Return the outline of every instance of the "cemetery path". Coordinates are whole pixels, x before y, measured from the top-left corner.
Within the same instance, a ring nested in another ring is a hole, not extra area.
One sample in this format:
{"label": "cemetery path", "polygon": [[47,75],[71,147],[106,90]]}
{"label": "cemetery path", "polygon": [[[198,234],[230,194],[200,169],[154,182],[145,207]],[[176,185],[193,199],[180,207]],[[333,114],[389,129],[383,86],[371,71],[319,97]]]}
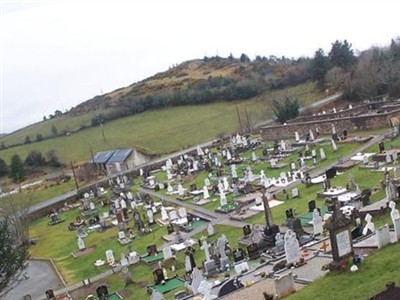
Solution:
{"label": "cemetery path", "polygon": [[199,206],[182,201],[173,198],[169,196],[163,195],[152,190],[142,188],[137,189],[141,192],[148,194],[151,196],[156,197],[160,199],[174,204],[189,209],[197,215],[206,219],[210,221],[213,221],[217,219],[220,219],[223,215],[210,211]]}

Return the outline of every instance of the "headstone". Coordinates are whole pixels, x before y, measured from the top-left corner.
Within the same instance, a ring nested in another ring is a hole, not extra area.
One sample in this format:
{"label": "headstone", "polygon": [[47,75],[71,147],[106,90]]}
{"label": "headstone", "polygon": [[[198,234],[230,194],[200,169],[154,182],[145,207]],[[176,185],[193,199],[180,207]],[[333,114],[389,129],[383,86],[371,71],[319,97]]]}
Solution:
{"label": "headstone", "polygon": [[220,207],[223,207],[227,205],[227,199],[225,193],[222,191],[221,190],[220,197]]}
{"label": "headstone", "polygon": [[396,203],[394,201],[390,201],[389,203],[389,207],[391,210],[390,214],[393,224],[395,220],[400,218],[399,210],[396,209]]}
{"label": "headstone", "polygon": [[129,254],[128,261],[129,259],[129,264],[134,264],[140,261],[140,256],[135,252],[130,252]]}
{"label": "headstone", "polygon": [[396,237],[396,241],[400,240],[400,217],[399,219],[395,219],[393,223],[394,227],[395,235]]}
{"label": "headstone", "polygon": [[198,291],[198,292],[203,294],[202,300],[210,300],[215,298],[215,296],[211,295],[211,291],[213,284],[209,282],[206,280],[202,280],[199,286]]}
{"label": "headstone", "polygon": [[389,227],[387,224],[383,226],[376,229],[376,234],[378,246],[379,249],[389,244],[390,244],[391,241],[390,236]]}
{"label": "headstone", "polygon": [[198,268],[194,268],[192,274],[192,279],[191,286],[193,293],[193,295],[195,295],[199,293],[199,289],[201,282],[203,279],[201,272]]}
{"label": "headstone", "polygon": [[314,141],[315,138],[313,132],[311,128],[309,131],[310,140],[313,141]]}
{"label": "headstone", "polygon": [[84,241],[81,236],[78,236],[78,237],[77,241],[79,250],[83,250],[86,249]]}
{"label": "headstone", "polygon": [[276,294],[278,297],[280,299],[294,292],[295,292],[294,278],[292,272],[289,272],[289,273],[278,278],[274,279]]}
{"label": "headstone", "polygon": [[157,291],[153,290],[153,291],[150,297],[151,300],[165,300],[165,299],[162,293],[161,293]]}
{"label": "headstone", "polygon": [[378,144],[379,148],[379,152],[381,153],[385,151],[385,147],[384,142],[381,142]]}
{"label": "headstone", "polygon": [[153,210],[151,209],[149,209],[146,211],[149,223],[152,224],[154,223],[154,217]]}
{"label": "headstone", "polygon": [[164,222],[165,221],[169,219],[168,214],[164,206],[162,206],[161,209],[161,218]]}
{"label": "headstone", "polygon": [[206,241],[204,241],[200,248],[200,249],[204,251],[205,255],[206,261],[210,261],[211,259],[209,249],[212,246]]}
{"label": "headstone", "polygon": [[251,155],[252,159],[252,162],[256,162],[257,160],[258,159],[256,154],[255,151],[252,151],[252,157]]}
{"label": "headstone", "polygon": [[333,151],[336,152],[337,151],[337,147],[336,143],[334,139],[332,139],[331,142]]}
{"label": "headstone", "polygon": [[165,245],[163,248],[163,252],[164,260],[166,260],[172,257],[173,257],[172,252],[172,250],[170,246],[169,245]]}
{"label": "headstone", "polygon": [[207,199],[211,196],[209,196],[209,192],[207,186],[204,186],[203,189],[203,199]]}
{"label": "headstone", "polygon": [[249,260],[257,259],[259,256],[258,245],[255,243],[253,243],[249,245],[248,244],[247,249]]}
{"label": "headstone", "polygon": [[292,230],[288,229],[286,233],[284,238],[285,244],[285,253],[287,264],[291,264],[300,260],[300,248],[299,243],[296,237],[296,235]]}
{"label": "headstone", "polygon": [[113,253],[113,251],[112,250],[108,250],[104,253],[106,253],[106,259],[108,264],[114,264],[115,260]]}
{"label": "headstone", "polygon": [[169,217],[170,221],[174,221],[178,219],[179,219],[177,214],[175,210],[174,209],[169,212]]}
{"label": "headstone", "polygon": [[178,186],[178,195],[181,197],[185,196],[184,195],[184,190],[182,185],[180,183]]}
{"label": "headstone", "polygon": [[332,122],[331,127],[332,125],[332,134],[336,134],[336,131],[335,126]]}
{"label": "headstone", "polygon": [[230,262],[229,258],[226,254],[225,250],[227,242],[228,242],[225,235],[223,234],[217,241],[216,245],[217,245],[219,251],[220,257],[220,267],[222,271],[224,271],[229,268],[231,263]]}
{"label": "headstone", "polygon": [[210,182],[209,178],[205,178],[204,181],[206,187],[210,186]]}
{"label": "headstone", "polygon": [[163,284],[161,283],[165,282],[165,278],[163,270],[160,268],[159,268],[155,270],[154,269],[153,274],[155,285]]}
{"label": "headstone", "polygon": [[300,141],[299,133],[296,131],[295,134],[295,141],[298,142]]}
{"label": "headstone", "polygon": [[122,252],[121,257],[120,263],[122,267],[128,266],[129,264],[128,258],[124,255],[126,254],[124,254]]}
{"label": "headstone", "polygon": [[238,177],[236,167],[236,165],[232,164],[231,167],[231,176],[232,178],[236,178]]}
{"label": "headstone", "polygon": [[243,260],[245,260],[246,256],[245,258],[245,252],[240,248],[238,248],[233,251],[233,256],[234,262],[239,262]]}
{"label": "headstone", "polygon": [[316,204],[315,200],[311,200],[308,202],[308,206],[309,212],[314,212],[314,209],[316,209]]}
{"label": "headstone", "polygon": [[278,232],[275,237],[275,242],[276,252],[279,253],[283,252],[285,249],[284,247],[285,243],[281,233],[279,232]]}
{"label": "headstone", "polygon": [[215,230],[212,224],[210,223],[208,223],[207,228],[207,232],[208,236],[211,236],[215,234]]}
{"label": "headstone", "polygon": [[319,235],[323,233],[323,222],[322,217],[321,217],[319,212],[318,209],[315,208],[313,212],[313,216],[312,221],[313,225],[314,235]]}
{"label": "headstone", "polygon": [[325,160],[326,158],[326,156],[323,148],[320,148],[320,158],[321,160]]}
{"label": "headstone", "polygon": [[243,262],[241,263],[240,263],[236,265],[235,266],[235,270],[238,275],[240,275],[248,271],[249,270],[249,266],[247,262]]}
{"label": "headstone", "polygon": [[367,232],[374,233],[375,233],[375,227],[373,222],[372,221],[372,216],[369,214],[368,213],[365,217],[366,225],[363,230],[363,235],[367,235],[369,233]]}
{"label": "headstone", "polygon": [[229,191],[229,183],[226,177],[224,177],[223,180],[223,185],[224,191]]}
{"label": "headstone", "polygon": [[107,286],[103,285],[102,285],[98,287],[97,286],[96,291],[97,297],[100,299],[107,299],[109,294]]}
{"label": "headstone", "polygon": [[245,236],[247,236],[251,234],[252,230],[251,231],[251,226],[247,224],[248,225],[246,225],[242,227],[244,237]]}
{"label": "headstone", "polygon": [[181,218],[187,218],[187,212],[185,207],[181,207],[178,209],[178,213],[180,217]]}
{"label": "headstone", "polygon": [[298,188],[293,188],[292,191],[292,198],[296,198],[299,197],[299,192]]}

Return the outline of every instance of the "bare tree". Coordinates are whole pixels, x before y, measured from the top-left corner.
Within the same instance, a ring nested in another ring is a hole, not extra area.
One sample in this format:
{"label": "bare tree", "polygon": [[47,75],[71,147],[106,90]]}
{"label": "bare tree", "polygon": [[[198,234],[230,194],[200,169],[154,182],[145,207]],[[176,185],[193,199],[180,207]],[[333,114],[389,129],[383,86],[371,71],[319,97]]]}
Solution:
{"label": "bare tree", "polygon": [[27,267],[27,260],[29,257],[28,248],[30,241],[28,227],[28,212],[32,202],[32,194],[25,192],[18,192],[20,193],[9,194],[1,198],[0,205],[0,286],[0,299],[2,299],[9,291],[17,286],[21,280],[21,275]]}

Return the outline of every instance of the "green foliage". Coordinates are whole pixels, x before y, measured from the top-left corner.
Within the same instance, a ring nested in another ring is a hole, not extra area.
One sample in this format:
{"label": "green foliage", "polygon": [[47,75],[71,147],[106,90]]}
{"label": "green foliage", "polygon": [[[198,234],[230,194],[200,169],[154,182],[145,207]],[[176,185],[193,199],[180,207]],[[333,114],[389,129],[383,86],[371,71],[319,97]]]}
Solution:
{"label": "green foliage", "polygon": [[30,144],[31,142],[30,136],[26,136],[25,139],[24,143],[26,144]]}
{"label": "green foliage", "polygon": [[317,84],[318,88],[323,89],[325,86],[325,76],[327,72],[329,69],[329,62],[328,57],[325,56],[324,51],[320,48],[315,52],[314,57],[312,61],[310,70],[311,76],[312,79],[317,82]]}
{"label": "green foliage", "polygon": [[8,167],[5,161],[1,158],[0,159],[0,177],[7,175],[9,171],[8,168]]}
{"label": "green foliage", "polygon": [[7,218],[5,219],[0,219],[0,251],[1,255],[0,272],[0,298],[5,297],[8,292],[17,285],[19,281],[17,278],[26,267],[27,266],[26,261],[29,256],[27,247],[19,242],[15,237],[13,231],[12,225]]}
{"label": "green foliage", "polygon": [[41,152],[40,151],[32,150],[28,155],[25,160],[25,164],[29,166],[41,166],[45,165],[45,160]]}
{"label": "green foliage", "polygon": [[347,71],[349,71],[356,62],[357,60],[351,48],[351,43],[350,45],[346,39],[342,42],[336,40],[332,45],[331,49],[328,56],[330,61],[333,66],[337,66]]}
{"label": "green foliage", "polygon": [[46,157],[48,165],[54,167],[60,167],[61,165],[59,158],[56,154],[56,151],[54,149],[50,149],[46,154]]}
{"label": "green foliage", "polygon": [[9,177],[13,179],[14,182],[18,182],[23,181],[26,177],[26,170],[23,162],[18,154],[16,154],[12,156],[11,161],[9,173]]}
{"label": "green foliage", "polygon": [[273,100],[273,110],[275,114],[276,120],[282,124],[284,124],[287,120],[295,118],[299,115],[299,103],[297,98],[293,98],[286,96],[284,100],[276,101],[278,100]]}
{"label": "green foliage", "polygon": [[58,135],[58,131],[54,123],[51,128],[51,135],[54,137]]}
{"label": "green foliage", "polygon": [[36,135],[36,141],[39,142],[43,140],[43,135],[39,133]]}

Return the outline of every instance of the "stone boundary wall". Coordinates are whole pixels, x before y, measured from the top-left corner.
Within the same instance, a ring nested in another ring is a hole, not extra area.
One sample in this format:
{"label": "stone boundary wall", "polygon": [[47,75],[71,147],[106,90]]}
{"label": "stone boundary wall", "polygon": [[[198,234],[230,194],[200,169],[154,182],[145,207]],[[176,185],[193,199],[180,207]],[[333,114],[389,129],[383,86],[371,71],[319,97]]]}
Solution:
{"label": "stone boundary wall", "polygon": [[332,134],[332,124],[335,124],[336,132],[340,133],[344,130],[350,132],[366,130],[383,128],[392,126],[390,118],[400,116],[400,107],[397,105],[398,109],[385,113],[377,113],[375,114],[341,118],[325,120],[318,120],[307,122],[292,123],[284,125],[269,126],[260,128],[262,140],[279,140],[285,138],[294,138],[294,134],[297,130],[300,136],[308,133],[310,129],[315,130],[318,128],[320,134]]}

